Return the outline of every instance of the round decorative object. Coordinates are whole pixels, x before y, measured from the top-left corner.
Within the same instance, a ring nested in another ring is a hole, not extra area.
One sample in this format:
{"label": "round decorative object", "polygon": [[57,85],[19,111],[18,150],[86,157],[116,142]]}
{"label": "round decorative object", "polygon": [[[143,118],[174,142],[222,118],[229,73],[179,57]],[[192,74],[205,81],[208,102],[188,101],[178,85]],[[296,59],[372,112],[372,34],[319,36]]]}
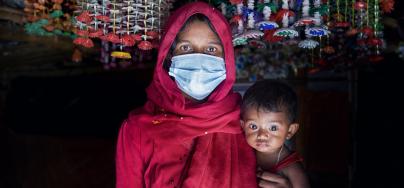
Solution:
{"label": "round decorative object", "polygon": [[237,23],[241,20],[242,22],[242,15],[237,15],[233,16],[230,20],[229,23],[234,23],[239,24]]}
{"label": "round decorative object", "polygon": [[96,19],[104,22],[109,22],[110,20],[111,19],[107,16],[103,15],[98,15],[97,14]]}
{"label": "round decorative object", "polygon": [[87,38],[76,38],[73,42],[74,44],[81,45],[87,48],[90,48],[94,46],[94,45],[91,39]]}
{"label": "round decorative object", "polygon": [[262,31],[263,30],[268,30],[278,28],[279,26],[276,22],[268,21],[263,21],[256,23],[256,28]]}
{"label": "round decorative object", "polygon": [[119,38],[119,36],[113,33],[108,33],[110,34],[106,35],[106,40],[112,43],[120,43],[121,41]]}
{"label": "round decorative object", "polygon": [[152,39],[157,39],[159,37],[159,33],[155,31],[150,31],[146,32],[146,35]]}
{"label": "round decorative object", "polygon": [[383,42],[381,39],[377,38],[372,38],[367,41],[367,42],[369,46],[382,46]]}
{"label": "round decorative object", "polygon": [[138,48],[142,50],[151,50],[153,47],[152,43],[148,41],[143,41],[138,44]]}
{"label": "round decorative object", "polygon": [[319,45],[319,42],[316,41],[311,39],[308,39],[304,40],[300,42],[299,42],[298,46],[301,48],[308,49],[313,49]]}
{"label": "round decorative object", "polygon": [[274,36],[275,30],[268,30],[266,31],[265,32],[265,33],[263,37],[265,41],[269,42],[270,43],[275,43],[283,40],[285,38],[281,36]]}
{"label": "round decorative object", "polygon": [[366,40],[364,39],[358,39],[356,42],[357,45],[360,46],[364,46],[362,47],[366,46]]}
{"label": "round decorative object", "polygon": [[297,27],[301,26],[305,26],[310,25],[314,23],[314,18],[312,17],[305,17],[303,18],[302,18],[295,22],[293,26]]}
{"label": "round decorative object", "polygon": [[131,57],[130,53],[126,52],[117,51],[113,51],[111,54],[112,57],[123,59],[131,59]]}
{"label": "round decorative object", "polygon": [[368,37],[373,37],[374,35],[374,30],[370,27],[365,27],[362,29],[362,33]]}
{"label": "round decorative object", "polygon": [[386,13],[391,13],[391,12],[394,8],[394,2],[395,4],[394,0],[380,0],[381,8],[382,6],[382,11]]}
{"label": "round decorative object", "polygon": [[348,22],[337,22],[333,25],[336,27],[346,28],[350,26],[350,23]]}
{"label": "round decorative object", "polygon": [[230,0],[230,3],[233,5],[239,4],[243,2],[243,0]]}
{"label": "round decorative object", "polygon": [[236,37],[242,37],[248,39],[253,38],[255,39],[263,36],[264,34],[264,33],[258,30],[249,30],[243,33]]}
{"label": "round decorative object", "polygon": [[44,28],[49,32],[51,32],[56,28],[52,25],[47,25],[42,27]]}
{"label": "round decorative object", "polygon": [[296,14],[292,11],[288,9],[282,9],[276,13],[275,20],[278,22],[282,21],[282,20],[284,16],[289,17],[294,17],[295,15]]}
{"label": "round decorative object", "polygon": [[134,40],[138,42],[142,40],[142,36],[139,34],[132,34],[131,36]]}
{"label": "round decorative object", "polygon": [[347,37],[348,36],[353,36],[357,34],[359,32],[358,29],[354,28],[351,29],[346,32]]}
{"label": "round decorative object", "polygon": [[300,42],[294,38],[288,40],[282,41],[282,44],[289,46],[298,44]]}
{"label": "round decorative object", "polygon": [[266,48],[266,44],[263,42],[259,40],[252,40],[248,41],[248,44],[253,47],[255,48],[264,49]]}
{"label": "round decorative object", "polygon": [[323,52],[327,54],[331,54],[335,53],[335,49],[331,46],[325,46],[322,50]]}
{"label": "round decorative object", "polygon": [[91,38],[97,38],[103,35],[103,30],[99,29],[95,31],[88,34],[90,35],[87,35]]}
{"label": "round decorative object", "polygon": [[82,23],[86,23],[89,24],[92,20],[92,19],[89,12],[87,11],[83,11],[80,15],[76,17],[76,20],[82,22]]}
{"label": "round decorative object", "polygon": [[320,27],[310,27],[312,28],[307,28],[305,31],[305,33],[307,36],[320,37],[328,35],[330,33],[327,29]]}
{"label": "round decorative object", "polygon": [[367,8],[367,4],[366,3],[362,1],[359,1],[354,4],[354,8],[357,10],[363,10]]}
{"label": "round decorative object", "polygon": [[247,38],[241,37],[238,37],[234,38],[232,42],[233,42],[233,46],[245,45],[249,42],[247,42]]}
{"label": "round decorative object", "polygon": [[122,43],[124,46],[128,46],[131,47],[135,45],[136,41],[131,35],[124,35],[122,38]]}
{"label": "round decorative object", "polygon": [[286,38],[288,37],[289,38],[293,38],[299,36],[298,32],[296,30],[289,28],[281,28],[277,30],[276,30],[274,34],[274,36],[278,36]]}

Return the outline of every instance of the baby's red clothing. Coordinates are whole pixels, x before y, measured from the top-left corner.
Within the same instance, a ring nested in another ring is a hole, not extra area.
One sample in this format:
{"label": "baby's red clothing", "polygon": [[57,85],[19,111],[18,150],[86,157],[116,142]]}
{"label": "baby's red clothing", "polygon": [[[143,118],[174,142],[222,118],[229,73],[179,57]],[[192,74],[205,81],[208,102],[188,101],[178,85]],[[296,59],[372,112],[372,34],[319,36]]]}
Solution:
{"label": "baby's red clothing", "polygon": [[293,152],[281,161],[276,165],[273,167],[272,167],[270,171],[274,173],[281,171],[281,170],[290,165],[298,162],[302,162],[303,160],[303,159],[297,152]]}

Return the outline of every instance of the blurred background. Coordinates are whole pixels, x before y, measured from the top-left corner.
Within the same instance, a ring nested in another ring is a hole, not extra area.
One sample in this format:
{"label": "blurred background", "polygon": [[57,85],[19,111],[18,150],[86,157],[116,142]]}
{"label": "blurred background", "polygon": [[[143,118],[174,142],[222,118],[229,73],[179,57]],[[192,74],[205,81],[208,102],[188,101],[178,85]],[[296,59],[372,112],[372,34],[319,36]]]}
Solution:
{"label": "blurred background", "polygon": [[[88,0],[30,0],[20,1],[2,0],[0,6],[0,149],[0,188],[45,188],[114,187],[115,179],[114,154],[117,134],[121,123],[132,109],[142,106],[146,100],[145,89],[151,80],[155,63],[159,39],[164,30],[164,20],[173,10],[190,1],[166,1],[158,6],[156,15],[137,17],[144,11],[126,1]],[[290,0],[284,9],[285,1],[227,1],[207,1],[219,9],[228,19],[233,29],[236,55],[237,79],[234,89],[242,94],[254,81],[262,79],[282,79],[292,84],[298,93],[300,105],[299,121],[301,128],[293,141],[295,147],[304,157],[304,163],[313,188],[388,187],[403,187],[400,179],[403,166],[401,151],[404,110],[404,95],[401,75],[404,67],[404,27],[403,2],[388,0],[336,0],[308,1]],[[299,38],[277,33],[280,28],[293,29],[287,33],[298,33]],[[310,15],[310,25],[298,25],[306,14]],[[244,8],[239,12],[236,4],[242,4]],[[148,6],[147,1],[132,1],[140,3]],[[303,11],[304,7],[310,7],[310,11]],[[113,20],[114,13],[120,19]],[[114,3],[118,8],[112,10]],[[268,8],[272,11],[268,17]]]}

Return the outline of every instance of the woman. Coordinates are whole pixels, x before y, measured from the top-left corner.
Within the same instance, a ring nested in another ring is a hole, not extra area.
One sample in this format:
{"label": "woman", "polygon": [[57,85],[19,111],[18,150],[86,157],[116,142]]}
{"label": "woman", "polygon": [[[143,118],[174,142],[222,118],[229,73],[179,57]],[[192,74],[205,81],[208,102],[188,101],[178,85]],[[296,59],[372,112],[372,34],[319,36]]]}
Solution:
{"label": "woman", "polygon": [[166,33],[162,39],[152,82],[146,90],[149,99],[143,107],[132,112],[122,126],[118,138],[116,159],[117,181],[117,188],[136,187],[256,187],[255,158],[252,150],[247,144],[242,133],[239,122],[239,108],[240,96],[231,90],[235,80],[235,65],[231,34],[229,26],[221,13],[205,3],[198,2],[185,5],[176,11],[167,23]]}

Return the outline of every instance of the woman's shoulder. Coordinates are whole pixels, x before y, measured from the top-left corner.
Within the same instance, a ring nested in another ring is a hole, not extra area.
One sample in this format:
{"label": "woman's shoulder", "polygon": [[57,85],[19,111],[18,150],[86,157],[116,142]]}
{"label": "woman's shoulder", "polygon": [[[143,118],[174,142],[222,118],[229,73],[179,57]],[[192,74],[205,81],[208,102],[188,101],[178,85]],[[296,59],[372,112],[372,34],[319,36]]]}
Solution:
{"label": "woman's shoulder", "polygon": [[131,111],[128,116],[124,121],[121,125],[125,125],[129,129],[137,130],[138,129],[144,129],[144,127],[143,125],[147,122],[149,122],[151,118],[154,115],[149,112],[143,107],[139,107],[141,108],[137,108]]}
{"label": "woman's shoulder", "polygon": [[119,133],[119,139],[123,140],[123,143],[131,143],[131,145],[135,145],[136,147],[143,148],[143,149],[152,143],[152,138],[148,133],[147,129],[143,128],[146,126],[142,126],[138,121],[134,121],[128,118],[129,119],[124,120],[120,128]]}

